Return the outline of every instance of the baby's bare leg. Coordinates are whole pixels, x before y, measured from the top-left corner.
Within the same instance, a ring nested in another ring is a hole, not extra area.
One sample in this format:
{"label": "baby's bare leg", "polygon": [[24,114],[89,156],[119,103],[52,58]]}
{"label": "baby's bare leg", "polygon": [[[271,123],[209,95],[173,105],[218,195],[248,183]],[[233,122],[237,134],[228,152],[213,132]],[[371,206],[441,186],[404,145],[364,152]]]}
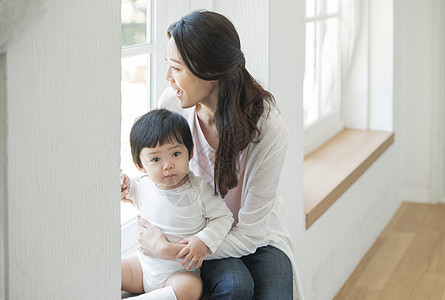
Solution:
{"label": "baby's bare leg", "polygon": [[143,284],[143,275],[142,270],[139,259],[136,255],[132,255],[121,259],[121,289],[128,292],[137,293],[144,293]]}
{"label": "baby's bare leg", "polygon": [[173,275],[166,280],[165,286],[171,286],[175,293],[178,300],[196,300],[200,299],[202,293],[203,287],[202,282],[200,276],[193,272],[181,272]]}

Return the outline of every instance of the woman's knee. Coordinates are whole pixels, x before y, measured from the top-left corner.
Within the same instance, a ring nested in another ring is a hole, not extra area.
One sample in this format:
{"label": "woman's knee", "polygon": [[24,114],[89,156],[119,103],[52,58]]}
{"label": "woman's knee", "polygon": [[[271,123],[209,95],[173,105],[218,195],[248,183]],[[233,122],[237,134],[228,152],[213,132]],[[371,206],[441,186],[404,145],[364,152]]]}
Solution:
{"label": "woman's knee", "polygon": [[254,292],[254,281],[249,271],[240,259],[224,259],[217,261],[210,261],[205,265],[203,266],[201,276],[203,279],[204,287],[209,291],[211,295],[209,299],[252,299]]}
{"label": "woman's knee", "polygon": [[230,296],[230,299],[253,299],[254,293],[254,283],[253,279],[250,275],[248,276],[226,276],[223,280],[223,284],[221,285],[222,289],[226,294]]}
{"label": "woman's knee", "polygon": [[255,283],[255,297],[263,299],[292,299],[293,289],[293,282],[292,265],[286,254],[277,248],[268,245],[267,247],[259,248],[256,253],[242,258],[251,273]]}

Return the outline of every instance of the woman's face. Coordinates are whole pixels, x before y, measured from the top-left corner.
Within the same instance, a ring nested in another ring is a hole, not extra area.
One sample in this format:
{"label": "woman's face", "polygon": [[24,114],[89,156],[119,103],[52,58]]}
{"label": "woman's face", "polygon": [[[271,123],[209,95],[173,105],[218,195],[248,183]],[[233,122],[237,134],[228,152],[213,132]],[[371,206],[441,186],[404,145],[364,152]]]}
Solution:
{"label": "woman's face", "polygon": [[176,92],[176,96],[179,100],[182,108],[189,108],[194,106],[199,103],[205,105],[209,105],[213,106],[217,102],[218,88],[217,81],[206,81],[196,76],[187,68],[179,54],[177,47],[173,38],[170,38],[167,46],[166,57],[167,64],[166,79],[169,84]]}

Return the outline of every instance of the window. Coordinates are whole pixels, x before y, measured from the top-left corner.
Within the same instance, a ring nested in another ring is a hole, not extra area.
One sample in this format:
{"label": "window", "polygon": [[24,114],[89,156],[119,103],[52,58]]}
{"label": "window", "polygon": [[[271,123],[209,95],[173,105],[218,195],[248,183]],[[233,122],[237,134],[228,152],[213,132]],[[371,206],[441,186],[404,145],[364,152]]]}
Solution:
{"label": "window", "polygon": [[[335,110],[325,118],[314,122],[305,125],[304,136],[313,141],[317,139],[313,133],[321,133],[328,138],[333,137],[330,141],[318,139],[318,145],[305,153],[304,165],[304,199],[307,229],[311,226],[359,177],[394,142],[393,119],[394,41],[393,34],[394,14],[392,1],[379,0],[373,1],[341,0],[341,8],[329,0],[317,0],[317,2],[307,0],[306,23],[306,66],[304,93],[308,103],[314,99],[323,102],[323,95],[330,95],[331,87],[339,84],[341,78],[341,91],[336,91],[339,98],[341,92],[341,116],[338,108],[339,119],[332,118],[337,114]],[[327,45],[335,45],[335,49],[323,50],[327,39],[328,23],[331,18],[337,18],[340,25],[338,45],[329,41]],[[336,66],[335,60],[340,53],[341,59],[341,75],[335,84],[322,83],[324,79],[333,80],[329,77],[335,73],[331,66]],[[334,54],[327,63],[324,57],[324,50]],[[312,104],[317,112],[322,112],[322,104]],[[337,136],[327,134],[337,130],[341,131]],[[325,21],[325,25],[314,23]],[[323,193],[320,186],[327,188]],[[330,8],[322,5],[335,5]],[[329,92],[323,92],[326,86]],[[326,68],[329,72],[323,75]],[[343,124],[347,129],[342,130]],[[326,62],[328,67],[323,67]]]}
{"label": "window", "polygon": [[[153,0],[122,0],[121,5],[122,37],[122,55],[121,66],[122,70],[121,93],[122,100],[121,107],[122,114],[121,133],[121,168],[123,172],[132,177],[138,177],[141,175],[134,165],[132,159],[129,142],[129,134],[133,123],[136,118],[148,111],[154,105],[152,100],[154,95],[152,78],[153,70],[153,62],[156,49],[153,40],[153,31],[154,27],[153,16]],[[138,212],[130,203],[121,203],[122,247],[122,252],[126,251],[136,243],[136,225],[135,218]]]}
{"label": "window", "polygon": [[342,129],[340,97],[341,93],[340,87],[341,81],[340,22],[340,4],[338,0],[306,0],[306,6],[305,29],[306,33],[305,52],[305,70],[303,94],[303,110],[304,114],[303,119],[305,130],[305,154],[312,151],[322,143]]}
{"label": "window", "polygon": [[[177,1],[159,0],[121,0],[122,46],[122,57],[121,62],[122,70],[121,93],[122,100],[121,147],[121,169],[131,177],[141,177],[133,163],[129,143],[129,133],[135,119],[156,106],[157,100],[167,86],[165,79],[165,53],[167,42],[167,28],[172,22],[177,20],[192,9],[190,1],[186,0]],[[137,241],[137,231],[136,216],[138,212],[131,204],[121,203],[121,223],[122,251],[123,255],[135,252]]]}

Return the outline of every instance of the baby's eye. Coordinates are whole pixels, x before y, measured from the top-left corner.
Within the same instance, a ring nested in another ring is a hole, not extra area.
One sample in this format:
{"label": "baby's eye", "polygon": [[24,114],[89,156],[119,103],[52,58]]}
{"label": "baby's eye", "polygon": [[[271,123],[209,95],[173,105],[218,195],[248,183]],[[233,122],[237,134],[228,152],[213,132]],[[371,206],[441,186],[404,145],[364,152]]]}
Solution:
{"label": "baby's eye", "polygon": [[155,162],[161,161],[160,160],[160,158],[154,158],[150,161]]}
{"label": "baby's eye", "polygon": [[181,152],[174,152],[172,156],[175,157],[182,155],[181,154]]}

